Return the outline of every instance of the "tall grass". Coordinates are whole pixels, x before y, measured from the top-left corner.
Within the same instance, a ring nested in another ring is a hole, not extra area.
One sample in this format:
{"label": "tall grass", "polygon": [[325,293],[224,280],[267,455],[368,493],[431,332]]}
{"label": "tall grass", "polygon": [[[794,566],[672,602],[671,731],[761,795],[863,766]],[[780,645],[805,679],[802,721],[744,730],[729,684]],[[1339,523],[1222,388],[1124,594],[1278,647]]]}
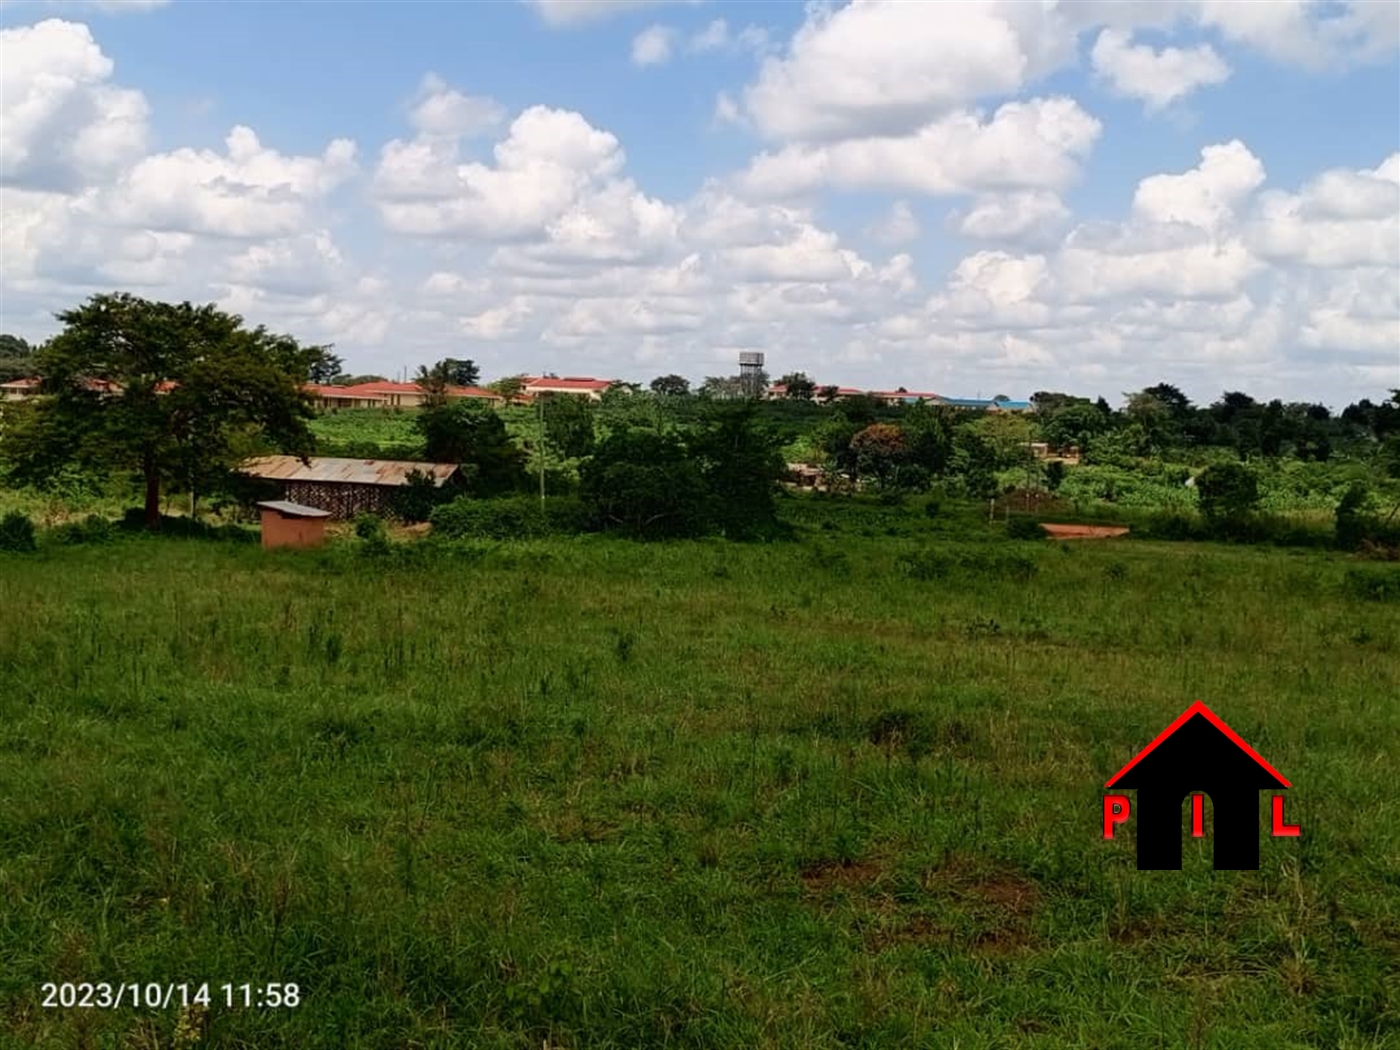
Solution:
{"label": "tall grass", "polygon": [[[350,543],[319,552],[276,552],[211,542],[133,538],[0,558],[0,1044],[43,1047],[171,1045],[178,1012],[42,1010],[42,981],[297,981],[302,1005],[285,1010],[212,1010],[200,1046],[218,1047],[954,1047],[1384,1047],[1400,1041],[1400,828],[1393,787],[1400,775],[1400,609],[1386,588],[1359,588],[1347,560],[1324,554],[1119,542],[1073,546],[961,542],[930,517],[922,528],[827,516],[802,504],[801,542],[763,545],[693,542],[641,546],[601,538],[419,547],[412,558],[366,557]],[[1259,872],[1212,872],[1208,843],[1188,842],[1184,872],[1136,872],[1131,836],[1100,840],[1100,785],[1194,699],[1204,700],[1295,784],[1287,804],[1304,837],[1264,841]]]}

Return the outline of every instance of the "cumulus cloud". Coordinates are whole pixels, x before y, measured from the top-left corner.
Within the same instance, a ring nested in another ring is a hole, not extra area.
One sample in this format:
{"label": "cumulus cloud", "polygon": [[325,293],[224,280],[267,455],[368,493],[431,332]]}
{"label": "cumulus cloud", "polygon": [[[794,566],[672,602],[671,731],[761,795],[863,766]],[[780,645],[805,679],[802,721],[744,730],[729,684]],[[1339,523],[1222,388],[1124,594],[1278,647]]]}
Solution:
{"label": "cumulus cloud", "polygon": [[225,140],[225,152],[184,148],[143,158],[86,205],[91,211],[123,225],[239,238],[284,236],[302,229],[313,205],[357,172],[355,143],[347,139],[334,139],[320,156],[290,156],[263,145],[251,127],[234,126]]}
{"label": "cumulus cloud", "polygon": [[1203,86],[1223,83],[1230,75],[1231,69],[1208,43],[1185,49],[1169,47],[1158,50],[1146,45],[1132,45],[1129,33],[1106,28],[1099,34],[1091,53],[1092,64],[1096,73],[1118,94],[1143,100],[1149,111],[1160,110]]}
{"label": "cumulus cloud", "polygon": [[[538,104],[516,112],[429,74],[402,109],[403,133],[373,152],[362,187],[355,143],[331,138],[296,149],[240,125],[218,149],[172,148],[156,153],[113,130],[86,139],[112,148],[62,154],[73,128],[132,126],[111,118],[115,71],[84,27],[54,35],[45,62],[5,60],[0,262],[7,328],[38,336],[53,330],[49,312],[93,291],[126,286],[152,296],[210,301],[309,341],[334,341],[357,369],[395,371],[466,341],[488,375],[540,368],[641,377],[641,371],[731,372],[736,349],[763,348],[776,370],[803,369],[825,382],[920,385],[957,394],[991,386],[1118,391],[1161,379],[1265,390],[1262,378],[1311,373],[1310,390],[1373,381],[1400,351],[1400,154],[1279,187],[1242,140],[1209,144],[1189,168],[1143,177],[1124,213],[1075,223],[1063,200],[1100,135],[1099,123],[1070,98],[1022,98],[978,110],[954,58],[922,85],[884,75],[881,64],[917,61],[870,35],[859,19],[915,18],[875,3],[812,11],[778,73],[759,72],[756,83],[814,85],[814,98],[730,96],[726,115],[768,135],[767,150],[729,178],[711,178],[695,194],[661,197],[630,170],[623,142],[594,115]],[[1051,8],[1022,4],[967,7],[1015,68],[968,73],[1019,91],[1064,60],[1059,41],[1109,25],[1127,41],[1149,20],[1166,33],[1201,23],[1201,4],[1122,5],[1113,0],[1068,1]],[[921,273],[901,247],[920,237],[921,195],[952,196],[949,232],[977,242],[945,273]],[[893,190],[872,228],[856,243],[824,214],[826,190]],[[866,48],[831,84],[812,61],[853,41]],[[382,226],[372,257],[357,252],[356,201]],[[734,48],[740,34],[701,23],[706,46]],[[854,39],[821,29],[851,17]]]}
{"label": "cumulus cloud", "polygon": [[809,141],[906,135],[978,98],[1015,92],[1069,44],[1038,35],[1045,25],[1038,5],[1009,3],[941,4],[902,3],[897,0],[870,0],[837,8],[813,4],[784,56],[765,60],[756,82],[745,91],[745,106],[757,129],[768,138]]}
{"label": "cumulus cloud", "polygon": [[448,237],[474,236],[495,239],[526,238],[563,219],[587,191],[619,173],[626,159],[616,136],[593,127],[580,114],[536,105],[522,112],[511,124],[506,138],[494,147],[495,165],[460,161],[458,141],[451,137],[419,136],[411,140],[393,140],[383,148],[373,181],[373,191],[381,216],[390,228],[400,233]]}
{"label": "cumulus cloud", "polygon": [[28,189],[72,192],[101,180],[143,154],[147,140],[149,107],[142,92],[110,84],[114,63],[99,47],[87,26],[50,18],[37,24],[0,30],[0,184]]}
{"label": "cumulus cloud", "polygon": [[1324,173],[1296,194],[1278,191],[1262,194],[1247,233],[1254,253],[1272,262],[1325,268],[1378,267],[1400,270],[1400,153],[1393,154],[1374,169],[1358,171],[1335,170]]}
{"label": "cumulus cloud", "polygon": [[420,134],[456,137],[474,137],[497,127],[505,117],[504,107],[489,97],[469,96],[453,89],[438,75],[430,73],[424,77],[410,113],[410,122]]}
{"label": "cumulus cloud", "polygon": [[1099,136],[1102,125],[1070,98],[1051,98],[1005,103],[987,122],[974,113],[959,112],[943,118],[908,136],[856,138],[821,145],[795,144],[757,156],[738,180],[745,191],[764,196],[784,196],[829,186],[844,189],[873,188],[941,195],[1000,189],[1027,188],[1063,189],[1078,177],[1081,162]]}
{"label": "cumulus cloud", "polygon": [[668,62],[671,57],[675,30],[661,25],[651,25],[637,34],[632,41],[631,56],[633,64],[640,66],[660,65]]}
{"label": "cumulus cloud", "polygon": [[772,141],[801,142],[911,135],[929,123],[981,100],[1015,94],[1077,59],[1079,35],[1102,28],[1092,54],[1095,67],[1114,87],[1159,108],[1203,85],[1222,82],[1229,71],[1209,44],[1158,50],[1130,43],[1137,29],[1209,31],[1279,62],[1315,69],[1381,60],[1400,50],[1400,4],[1359,0],[1332,5],[1303,0],[1155,0],[1151,4],[1112,0],[1064,0],[1052,5],[1012,0],[980,0],[956,4],[861,0],[846,5],[812,4],[784,54],[769,57],[743,95],[745,111],[757,130]]}
{"label": "cumulus cloud", "polygon": [[1028,190],[1001,193],[979,194],[966,212],[954,212],[951,217],[956,230],[964,236],[976,239],[1031,244],[1043,242],[1061,231],[1070,218],[1070,212],[1056,193],[1046,190]]}
{"label": "cumulus cloud", "polygon": [[1034,365],[1041,353],[1071,374],[1142,377],[1142,355],[1150,355],[1150,367],[1183,380],[1192,376],[1217,386],[1306,370],[1367,381],[1386,359],[1393,371],[1400,340],[1400,154],[1366,171],[1326,171],[1295,193],[1264,189],[1265,170],[1244,144],[1234,141],[1204,148],[1200,165],[1188,171],[1150,176],[1139,183],[1131,214],[1121,221],[1082,222],[1049,248],[1035,252],[981,251],[964,259],[919,313],[889,319],[883,337],[928,347],[932,352],[984,355],[989,360],[1007,360],[1009,331],[1022,341],[1021,364]]}
{"label": "cumulus cloud", "polygon": [[1207,146],[1201,152],[1201,165],[1182,174],[1159,174],[1142,180],[1133,198],[1134,213],[1149,221],[1159,223],[1179,222],[1209,230],[1218,228],[1234,219],[1237,209],[1265,180],[1264,166],[1241,141],[1233,140],[1226,144]]}

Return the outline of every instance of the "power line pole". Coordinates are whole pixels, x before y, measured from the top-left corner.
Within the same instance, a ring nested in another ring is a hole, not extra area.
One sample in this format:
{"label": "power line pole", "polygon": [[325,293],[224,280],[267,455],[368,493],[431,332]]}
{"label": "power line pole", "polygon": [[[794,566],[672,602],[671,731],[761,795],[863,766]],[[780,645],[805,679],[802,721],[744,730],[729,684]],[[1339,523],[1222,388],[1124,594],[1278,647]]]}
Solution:
{"label": "power line pole", "polygon": [[539,437],[538,450],[540,495],[541,511],[545,509],[545,464],[544,460],[545,452],[545,422],[543,408],[543,397],[537,397]]}

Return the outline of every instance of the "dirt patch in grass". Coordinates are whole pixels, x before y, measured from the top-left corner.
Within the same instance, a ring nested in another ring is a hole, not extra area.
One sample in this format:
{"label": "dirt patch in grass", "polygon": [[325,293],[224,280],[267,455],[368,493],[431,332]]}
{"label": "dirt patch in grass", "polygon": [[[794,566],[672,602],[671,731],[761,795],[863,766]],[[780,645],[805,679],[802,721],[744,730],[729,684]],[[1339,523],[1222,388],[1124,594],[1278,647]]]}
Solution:
{"label": "dirt patch in grass", "polygon": [[1096,526],[1041,523],[1041,528],[1045,530],[1051,539],[1102,539],[1123,536],[1129,532],[1129,528],[1116,526]]}
{"label": "dirt patch in grass", "polygon": [[[1016,954],[1039,949],[1043,944],[1032,926],[1043,899],[1037,883],[1014,871],[978,869],[967,859],[955,858],[945,865],[925,872],[922,877],[923,899],[901,899],[885,892],[873,897],[860,921],[860,937],[866,952],[874,954],[902,946],[943,947],[964,952],[991,955]],[[848,865],[826,865],[803,872],[804,883],[815,892],[832,887],[870,886],[883,872],[877,863],[856,863]]]}
{"label": "dirt patch in grass", "polygon": [[820,895],[835,889],[849,889],[869,886],[875,883],[885,871],[884,866],[872,860],[859,861],[847,860],[827,860],[813,863],[802,869],[800,875],[806,890],[811,894]]}

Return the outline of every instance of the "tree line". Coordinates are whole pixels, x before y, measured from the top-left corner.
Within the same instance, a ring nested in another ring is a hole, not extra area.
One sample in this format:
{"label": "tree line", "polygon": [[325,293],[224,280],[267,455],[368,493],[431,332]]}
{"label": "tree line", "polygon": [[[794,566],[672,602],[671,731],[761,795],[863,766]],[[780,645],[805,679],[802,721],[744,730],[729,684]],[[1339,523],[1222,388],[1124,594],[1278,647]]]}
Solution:
{"label": "tree line", "polygon": [[[1379,476],[1400,477],[1400,390],[1378,403],[1363,399],[1335,414],[1320,404],[1261,402],[1236,390],[1198,407],[1176,386],[1163,382],[1125,395],[1123,407],[1064,393],[1041,390],[1032,397],[1033,413],[959,411],[937,404],[891,405],[865,394],[813,403],[825,393],[800,372],[781,377],[789,398],[758,405],[738,377],[709,377],[697,391],[679,374],[659,375],[646,389],[630,385],[609,391],[599,406],[569,395],[547,395],[537,402],[542,437],[523,446],[512,439],[500,414],[477,402],[449,398],[449,387],[479,385],[480,371],[471,360],[447,358],[417,371],[428,400],[413,421],[425,460],[460,464],[464,486],[476,498],[531,493],[537,480],[526,471],[530,451],[573,464],[545,479],[549,491],[583,499],[596,526],[643,534],[752,533],[772,526],[772,495],[786,467],[780,450],[795,445],[797,458],[822,464],[835,484],[912,493],[940,483],[969,498],[996,496],[999,474],[1025,466],[1028,483],[1055,489],[1066,469],[1059,462],[1037,467],[1033,443],[1077,452],[1081,463],[1127,465],[1154,457],[1198,458],[1204,450],[1226,450],[1242,461],[1286,457],[1313,463],[1344,456],[1373,464]],[[168,304],[112,293],[56,315],[64,328],[40,347],[0,335],[0,367],[5,375],[41,375],[41,397],[5,407],[0,465],[11,484],[42,485],[68,468],[139,478],[147,524],[158,528],[163,490],[212,495],[238,490],[237,464],[249,456],[274,451],[306,456],[317,450],[309,422],[315,415],[302,384],[350,379],[331,347],[305,345],[207,305]],[[1245,482],[1217,474],[1201,492],[1203,510],[1216,479],[1235,503]],[[410,513],[427,516],[436,497],[420,488],[411,497]]]}

